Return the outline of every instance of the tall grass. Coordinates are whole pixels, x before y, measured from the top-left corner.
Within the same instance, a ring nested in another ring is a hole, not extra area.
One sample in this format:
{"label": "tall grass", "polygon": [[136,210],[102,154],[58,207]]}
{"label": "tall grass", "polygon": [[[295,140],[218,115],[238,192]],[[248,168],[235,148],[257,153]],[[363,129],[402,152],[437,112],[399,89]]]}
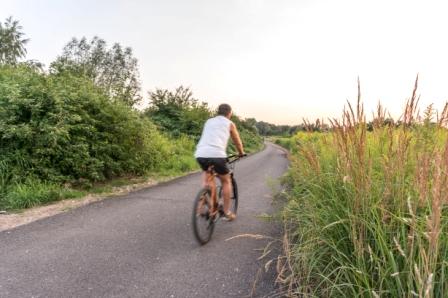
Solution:
{"label": "tall grass", "polygon": [[430,106],[420,115],[418,111],[417,80],[411,97],[407,102],[403,116],[395,124],[385,121],[387,113],[380,104],[374,116],[373,131],[368,133],[366,118],[359,93],[356,107],[348,106],[339,120],[332,119],[332,131],[324,134],[298,134],[289,179],[292,187],[284,215],[289,228],[286,240],[287,257],[280,269],[279,279],[289,285],[289,295],[300,297],[448,297],[448,291],[448,228],[448,175],[448,133],[446,127],[448,120],[448,106],[439,114]]}
{"label": "tall grass", "polygon": [[39,180],[29,178],[24,183],[17,183],[11,186],[1,202],[0,206],[10,210],[15,210],[28,208],[59,200],[79,197],[85,194],[85,192],[64,187],[58,184],[49,182],[43,182]]}

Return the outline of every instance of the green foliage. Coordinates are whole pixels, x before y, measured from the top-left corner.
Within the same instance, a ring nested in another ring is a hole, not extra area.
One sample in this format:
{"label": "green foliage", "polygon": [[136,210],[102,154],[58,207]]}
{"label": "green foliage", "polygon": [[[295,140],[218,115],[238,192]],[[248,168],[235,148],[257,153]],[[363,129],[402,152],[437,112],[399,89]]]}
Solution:
{"label": "green foliage", "polygon": [[193,97],[192,91],[188,88],[180,86],[174,92],[167,90],[158,89],[153,92],[149,92],[150,102],[150,106],[144,113],[161,128],[165,132],[173,136],[178,137],[182,135],[188,135],[198,139],[202,131],[203,124],[212,114],[206,103],[201,103]]}
{"label": "green foliage", "polygon": [[[202,102],[194,98],[191,89],[180,86],[174,92],[167,90],[158,89],[149,93],[150,99],[150,106],[144,113],[159,126],[162,131],[176,138],[182,136],[187,136],[197,142],[201,135],[203,126],[207,119],[213,117],[214,113],[209,109],[207,104]],[[262,144],[262,139],[258,134],[255,124],[255,119],[251,119],[241,120],[238,116],[234,115],[231,120],[235,123],[240,133],[244,145],[248,152],[259,150]],[[230,151],[235,152],[234,144],[230,144]]]}
{"label": "green foliage", "polygon": [[121,45],[116,43],[110,48],[108,48],[106,42],[102,39],[95,37],[89,42],[85,37],[79,40],[74,37],[64,48],[63,53],[56,61],[51,64],[51,72],[58,74],[68,72],[78,77],[84,76],[90,79],[94,85],[105,90],[112,100],[119,101],[131,106],[135,105],[141,101],[139,76],[137,59],[133,57],[132,49],[128,47],[123,49]]}
{"label": "green foliage", "polygon": [[162,166],[171,158],[175,158],[170,141],[158,132],[156,128],[147,118],[123,103],[110,101],[108,95],[100,88],[95,87],[90,80],[67,73],[52,75],[46,75],[24,66],[14,67],[0,67],[0,195],[5,193],[7,184],[24,182],[27,177],[36,177],[40,180],[55,183],[69,182],[84,185],[126,174],[140,175],[157,169]]}
{"label": "green foliage", "polygon": [[[246,152],[248,153],[255,152],[261,149],[263,145],[263,139],[258,133],[258,131],[255,125],[255,119],[251,119],[251,118],[243,120],[234,114],[231,119],[237,127]],[[230,143],[229,150],[232,154],[237,152],[235,147],[233,143]]]}
{"label": "green foliage", "polygon": [[2,198],[0,196],[0,208],[10,209],[14,210],[28,208],[58,200],[76,198],[84,195],[84,192],[62,187],[60,184],[49,182],[45,182],[35,179],[30,178],[22,183],[17,183],[11,186],[6,196]]}
{"label": "green foliage", "polygon": [[172,138],[170,141],[169,152],[170,156],[176,158],[169,158],[165,160],[161,167],[158,171],[168,175],[174,175],[187,172],[194,170],[198,168],[197,163],[193,155],[196,143],[192,138],[185,135],[176,138]]}
{"label": "green foliage", "polygon": [[24,34],[22,31],[22,27],[17,20],[13,20],[12,17],[8,17],[3,25],[0,21],[0,64],[6,64],[15,65],[20,58],[24,58],[26,54],[26,50],[25,46],[29,40],[23,38]]}
{"label": "green foliage", "polygon": [[318,119],[313,123],[304,120],[302,124],[290,126],[291,125],[277,125],[269,123],[262,121],[256,122],[255,125],[260,135],[267,136],[287,137],[292,136],[296,133],[301,131],[305,131],[320,132],[328,131],[329,126],[322,121]]}
{"label": "green foliage", "polygon": [[[243,124],[239,130],[240,136],[243,143],[245,152],[248,153],[252,153],[260,150],[263,146],[263,138],[257,133],[246,128],[245,128]],[[237,151],[233,143],[231,142],[230,142],[228,151],[232,154],[237,153]]]}
{"label": "green foliage", "polygon": [[293,149],[294,140],[291,136],[290,138],[284,137],[276,137],[274,140],[273,139],[274,143],[286,149],[291,150]]}
{"label": "green foliage", "polygon": [[289,136],[293,134],[297,131],[305,129],[301,126],[277,125],[262,121],[258,121],[260,122],[256,122],[256,127],[260,135],[267,136]]}

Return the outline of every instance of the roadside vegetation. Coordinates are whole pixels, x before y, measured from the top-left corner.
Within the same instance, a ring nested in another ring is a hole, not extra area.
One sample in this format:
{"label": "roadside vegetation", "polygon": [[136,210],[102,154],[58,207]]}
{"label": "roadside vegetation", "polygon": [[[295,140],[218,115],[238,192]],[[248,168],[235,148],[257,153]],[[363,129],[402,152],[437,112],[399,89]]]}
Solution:
{"label": "roadside vegetation", "polygon": [[356,107],[348,106],[340,119],[331,121],[330,131],[325,133],[301,132],[293,136],[287,145],[292,153],[292,163],[287,180],[290,189],[287,204],[283,212],[287,233],[284,240],[286,257],[282,262],[279,279],[289,285],[289,295],[297,297],[446,297],[448,293],[448,215],[447,211],[448,193],[448,105],[438,114],[431,105],[422,114],[418,113],[417,82],[400,121],[392,121],[380,105],[371,124],[367,123],[360,97]]}
{"label": "roadside vegetation", "polygon": [[254,119],[249,119],[255,122],[255,126],[260,134],[267,137],[275,137],[273,138],[281,137],[285,138],[290,137],[301,131],[327,131],[329,128],[329,126],[319,119],[314,123],[310,123],[304,119],[302,124],[298,125],[278,125],[269,123],[262,121],[257,121]]}
{"label": "roadside vegetation", "polygon": [[[194,147],[200,135],[204,121],[214,114],[214,110],[193,97],[192,90],[180,86],[174,91],[159,89],[149,92],[149,107],[145,110],[137,109],[143,100],[140,84],[137,59],[133,55],[132,49],[123,47],[117,43],[110,46],[97,36],[91,40],[73,38],[64,48],[60,56],[46,68],[37,61],[24,61],[27,41],[19,23],[11,18],[0,24],[0,210],[11,210],[27,208],[57,200],[83,196],[99,184],[138,177],[176,175],[198,169],[193,156]],[[249,152],[259,150],[262,145],[262,140],[253,124],[235,116],[233,120],[237,122],[244,142]]]}

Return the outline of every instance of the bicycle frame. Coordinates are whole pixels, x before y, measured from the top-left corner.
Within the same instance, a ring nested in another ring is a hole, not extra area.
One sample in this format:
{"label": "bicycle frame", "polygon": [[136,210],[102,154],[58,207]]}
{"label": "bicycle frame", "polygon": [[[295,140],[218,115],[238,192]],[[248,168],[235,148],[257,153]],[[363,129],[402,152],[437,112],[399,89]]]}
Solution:
{"label": "bicycle frame", "polygon": [[[206,180],[206,186],[210,189],[211,195],[212,206],[217,207],[217,190],[218,188],[216,184],[216,180],[215,180],[219,175],[214,171],[214,167],[210,166],[208,170],[207,169],[208,176]],[[241,156],[237,155],[231,155],[227,157],[227,163],[229,167],[230,173],[229,171],[231,181],[230,182],[232,186],[233,184],[232,180],[234,179],[234,170],[235,162],[242,158]]]}

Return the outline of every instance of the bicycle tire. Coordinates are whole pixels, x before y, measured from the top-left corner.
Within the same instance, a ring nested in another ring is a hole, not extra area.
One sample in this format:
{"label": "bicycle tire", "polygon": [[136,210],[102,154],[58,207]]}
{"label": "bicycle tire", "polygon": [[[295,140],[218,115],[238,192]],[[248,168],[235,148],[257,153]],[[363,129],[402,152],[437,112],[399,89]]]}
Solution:
{"label": "bicycle tire", "polygon": [[[238,204],[238,191],[237,184],[234,178],[232,176],[232,192],[230,204],[230,211],[231,211],[235,214],[237,214]],[[219,185],[218,190],[218,200],[222,200],[222,189]]]}
{"label": "bicycle tire", "polygon": [[[214,221],[210,214],[210,199],[211,194],[209,189],[203,188],[198,193],[194,201],[193,207],[192,218],[192,226],[194,235],[197,241],[202,245],[203,245],[210,241],[214,230]],[[203,236],[202,230],[204,223],[206,230]],[[203,211],[202,209],[205,205],[205,210]],[[198,211],[202,212],[199,215]],[[201,207],[200,204],[204,204]]]}
{"label": "bicycle tire", "polygon": [[231,177],[232,185],[232,194],[233,194],[231,198],[231,211],[235,214],[237,214],[238,206],[238,188],[237,183],[233,176]]}

